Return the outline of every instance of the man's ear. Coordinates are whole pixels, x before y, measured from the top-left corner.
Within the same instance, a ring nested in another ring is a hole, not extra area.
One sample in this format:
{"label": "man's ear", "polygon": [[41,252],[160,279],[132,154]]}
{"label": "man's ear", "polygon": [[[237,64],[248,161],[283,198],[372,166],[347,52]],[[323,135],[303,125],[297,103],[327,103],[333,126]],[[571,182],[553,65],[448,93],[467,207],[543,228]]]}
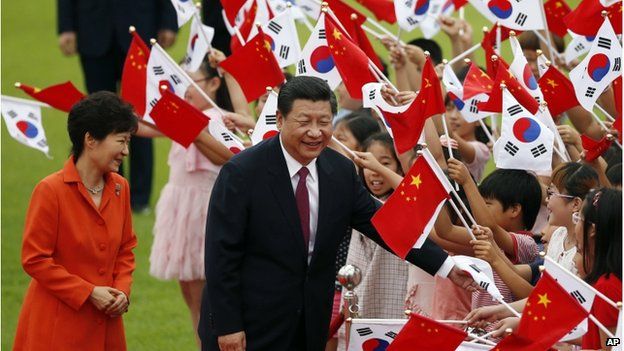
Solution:
{"label": "man's ear", "polygon": [[277,121],[277,129],[281,132],[284,121],[284,118],[282,114],[278,109],[276,113]]}

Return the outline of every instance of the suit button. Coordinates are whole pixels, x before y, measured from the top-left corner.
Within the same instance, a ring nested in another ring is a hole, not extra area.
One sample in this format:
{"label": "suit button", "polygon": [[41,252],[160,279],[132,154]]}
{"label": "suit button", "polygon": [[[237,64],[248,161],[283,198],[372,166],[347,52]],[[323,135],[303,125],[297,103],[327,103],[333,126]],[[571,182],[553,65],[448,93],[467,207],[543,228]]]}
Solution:
{"label": "suit button", "polygon": [[106,249],[106,245],[104,243],[100,243],[102,244],[99,244],[99,247],[100,251],[104,251]]}
{"label": "suit button", "polygon": [[98,270],[98,274],[100,275],[104,275],[106,272],[107,271],[103,268],[101,268]]}

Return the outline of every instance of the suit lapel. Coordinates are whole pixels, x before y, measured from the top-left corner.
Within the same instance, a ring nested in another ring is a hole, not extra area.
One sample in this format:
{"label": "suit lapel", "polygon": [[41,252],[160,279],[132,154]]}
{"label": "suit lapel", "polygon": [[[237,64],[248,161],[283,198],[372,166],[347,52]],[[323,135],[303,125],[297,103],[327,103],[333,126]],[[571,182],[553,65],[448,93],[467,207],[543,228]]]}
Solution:
{"label": "suit lapel", "polygon": [[327,159],[325,150],[319,156],[317,160],[317,168],[319,184],[319,204],[317,226],[314,248],[310,265],[311,267],[315,262],[318,250],[326,239],[326,236],[330,234],[327,229],[329,220],[332,213],[332,194],[337,194],[334,183],[330,180],[332,179],[333,168]]}

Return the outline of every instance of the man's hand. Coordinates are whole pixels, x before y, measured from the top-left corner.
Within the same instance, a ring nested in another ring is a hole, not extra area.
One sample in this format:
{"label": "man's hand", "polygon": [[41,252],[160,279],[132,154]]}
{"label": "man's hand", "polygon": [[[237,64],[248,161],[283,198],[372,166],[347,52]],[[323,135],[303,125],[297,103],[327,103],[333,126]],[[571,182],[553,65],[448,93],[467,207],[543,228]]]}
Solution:
{"label": "man's hand", "polygon": [[472,277],[467,273],[462,272],[461,270],[454,266],[449,273],[448,277],[454,284],[467,290],[472,292],[477,290],[477,285],[474,281]]}
{"label": "man's hand", "polygon": [[158,32],[157,37],[157,41],[160,45],[162,47],[166,49],[167,48],[171,47],[175,42],[176,38],[176,34],[174,31],[167,29],[163,29]]}
{"label": "man's hand", "polygon": [[242,331],[238,332],[221,336],[218,337],[218,341],[219,347],[221,351],[244,351],[246,348],[246,344],[245,333]]}
{"label": "man's hand", "polygon": [[76,54],[77,48],[76,33],[72,31],[64,32],[59,35],[59,47],[64,56],[71,56]]}

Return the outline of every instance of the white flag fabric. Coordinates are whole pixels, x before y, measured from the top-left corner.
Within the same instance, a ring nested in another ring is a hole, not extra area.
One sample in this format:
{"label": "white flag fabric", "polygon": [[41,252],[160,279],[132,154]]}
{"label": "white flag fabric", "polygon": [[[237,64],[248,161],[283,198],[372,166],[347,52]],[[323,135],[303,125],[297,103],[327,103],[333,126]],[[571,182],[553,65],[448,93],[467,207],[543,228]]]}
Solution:
{"label": "white flag fabric", "polygon": [[507,89],[503,89],[502,119],[501,134],[500,138],[495,142],[493,150],[494,158],[497,168],[530,170],[540,172],[551,170],[554,135],[547,127],[515,100],[513,96]]}
{"label": "white flag fabric", "polygon": [[456,75],[451,66],[451,65],[444,65],[442,81],[447,91],[448,92],[452,93],[458,97],[463,99],[463,85],[459,79]]}
{"label": "white flag fabric", "polygon": [[290,1],[282,0],[268,0],[269,6],[274,14],[279,14],[285,11],[289,8],[288,4],[290,4],[291,12],[292,10],[292,15],[295,20],[299,20],[303,19],[305,15],[299,7],[295,4]]}
{"label": "white flag fabric", "polygon": [[208,125],[209,132],[214,138],[220,142],[235,154],[236,154],[243,150],[244,146],[238,137],[236,136],[227,129],[222,122],[220,123],[211,116],[211,120]]}
{"label": "white flag fabric", "polygon": [[543,53],[539,55],[538,54],[537,63],[539,74],[540,78],[541,77],[545,74],[549,67],[548,61],[549,63],[549,61]]}
{"label": "white flag fabric", "polygon": [[394,7],[398,25],[407,32],[410,32],[418,27],[419,23],[425,19],[429,10],[431,0],[394,0]]}
{"label": "white flag fabric", "polygon": [[566,64],[570,64],[573,60],[578,58],[589,51],[596,36],[584,36],[576,34],[570,31],[568,31],[572,39],[565,48],[564,55],[565,60]]}
{"label": "white flag fabric", "polygon": [[503,298],[501,293],[494,283],[493,271],[489,263],[483,260],[478,258],[460,255],[456,255],[452,257],[456,267],[461,270],[468,273],[479,286],[482,289],[491,295],[495,300],[502,300]]}
{"label": "white flag fabric", "polygon": [[[580,283],[566,273],[564,268],[554,263],[547,258],[544,262],[544,266],[546,271],[567,291],[581,304],[584,309],[590,312],[596,295],[594,291],[583,284]],[[573,329],[561,339],[562,342],[575,339],[585,334],[588,330],[588,324],[587,319],[584,319],[578,326]]]}
{"label": "white flag fabric", "polygon": [[540,0],[469,0],[469,3],[486,18],[493,23],[497,22],[508,28],[522,31],[544,29],[546,26],[539,12],[543,5]]}
{"label": "white flag fabric", "polygon": [[277,109],[277,99],[278,95],[272,90],[268,95],[267,99],[260,115],[257,121],[253,132],[250,138],[253,146],[259,143],[263,140],[266,139],[278,134],[276,113]]}
{"label": "white flag fabric", "polygon": [[8,133],[17,141],[25,145],[43,152],[46,156],[50,158],[49,152],[49,148],[43,127],[42,122],[41,110],[40,106],[15,100],[8,98],[2,97],[1,102],[1,113],[6,125]]}
{"label": "white flag fabric", "polygon": [[[277,15],[262,26],[264,34],[270,38],[269,42],[272,51],[277,60],[280,67],[285,67],[296,63],[301,54],[301,50],[296,27],[292,13],[292,9],[289,9]],[[253,38],[259,31],[255,25],[250,32],[249,39]]]}
{"label": "white flag fabric", "polygon": [[386,102],[382,97],[381,90],[384,84],[382,83],[368,83],[362,86],[363,100],[363,107],[373,109],[382,120],[388,133],[393,137],[392,131],[391,127],[384,117],[383,112],[397,113],[405,111],[409,106],[409,104],[401,106],[393,106]]}
{"label": "white flag fabric", "polygon": [[313,19],[316,20],[319,18],[321,11],[321,6],[320,2],[313,0],[297,0],[295,3],[296,5],[304,14]]}
{"label": "white flag fabric", "polygon": [[396,337],[407,321],[407,319],[360,319],[354,318],[352,322],[350,333],[349,343],[347,351],[381,350],[385,350],[392,342]]}
{"label": "white flag fabric", "polygon": [[478,94],[466,100],[463,97],[463,85],[459,80],[450,65],[446,65],[443,71],[443,77],[442,81],[448,93],[452,93],[451,100],[465,120],[470,123],[480,120],[490,115],[490,113],[488,112],[481,111],[478,107],[479,102],[486,102],[489,98],[488,94],[482,93]]}
{"label": "white flag fabric", "polygon": [[151,49],[147,67],[146,104],[146,108],[143,120],[150,123],[155,124],[150,115],[151,110],[161,97],[160,87],[164,85],[172,92],[183,99],[186,91],[191,82],[186,74],[168,55],[158,44],[154,44]]}
{"label": "white flag fabric", "polygon": [[311,76],[320,78],[326,81],[333,91],[342,81],[341,77],[331,55],[330,49],[327,43],[325,29],[325,13],[322,12],[303,50],[300,58],[297,64],[297,76]]}
{"label": "white flag fabric", "polygon": [[537,77],[534,76],[532,69],[525,57],[521,46],[516,37],[517,36],[509,35],[509,40],[514,57],[509,69],[518,81],[538,103],[544,101],[544,98],[538,83]]}
{"label": "white flag fabric", "polygon": [[193,15],[197,10],[197,8],[192,0],[170,0],[177,14],[177,19],[178,27],[181,27],[193,17]]}
{"label": "white flag fabric", "polygon": [[622,329],[623,325],[623,315],[621,309],[618,314],[618,322],[617,322],[615,334],[616,338],[619,338],[620,342],[618,345],[613,347],[611,351],[622,351],[622,347],[623,331]]}
{"label": "white flag fabric", "polygon": [[614,80],[622,74],[621,66],[622,54],[622,48],[608,18],[606,18],[599,30],[587,56],[582,60],[580,64],[570,71],[569,77],[574,87],[577,99],[586,110],[591,111],[595,103],[598,98],[610,84]]}
{"label": "white flag fabric", "polygon": [[430,9],[428,13],[425,17],[420,23],[420,28],[423,34],[426,39],[431,39],[439,32],[441,28],[439,24],[438,20],[441,15],[449,16],[453,13],[454,9],[454,5],[452,0],[430,0]]}
{"label": "white flag fabric", "polygon": [[190,72],[196,72],[199,68],[211,45],[214,35],[214,28],[201,24],[197,19],[197,17],[193,17],[188,41],[186,54],[183,60],[183,68]]}
{"label": "white flag fabric", "polygon": [[554,146],[558,149],[561,154],[565,156],[564,162],[568,162],[570,161],[567,157],[567,153],[565,145],[559,133],[556,125],[548,108],[540,108],[536,116],[540,122],[547,126],[547,127],[553,134],[555,138],[554,141]]}

